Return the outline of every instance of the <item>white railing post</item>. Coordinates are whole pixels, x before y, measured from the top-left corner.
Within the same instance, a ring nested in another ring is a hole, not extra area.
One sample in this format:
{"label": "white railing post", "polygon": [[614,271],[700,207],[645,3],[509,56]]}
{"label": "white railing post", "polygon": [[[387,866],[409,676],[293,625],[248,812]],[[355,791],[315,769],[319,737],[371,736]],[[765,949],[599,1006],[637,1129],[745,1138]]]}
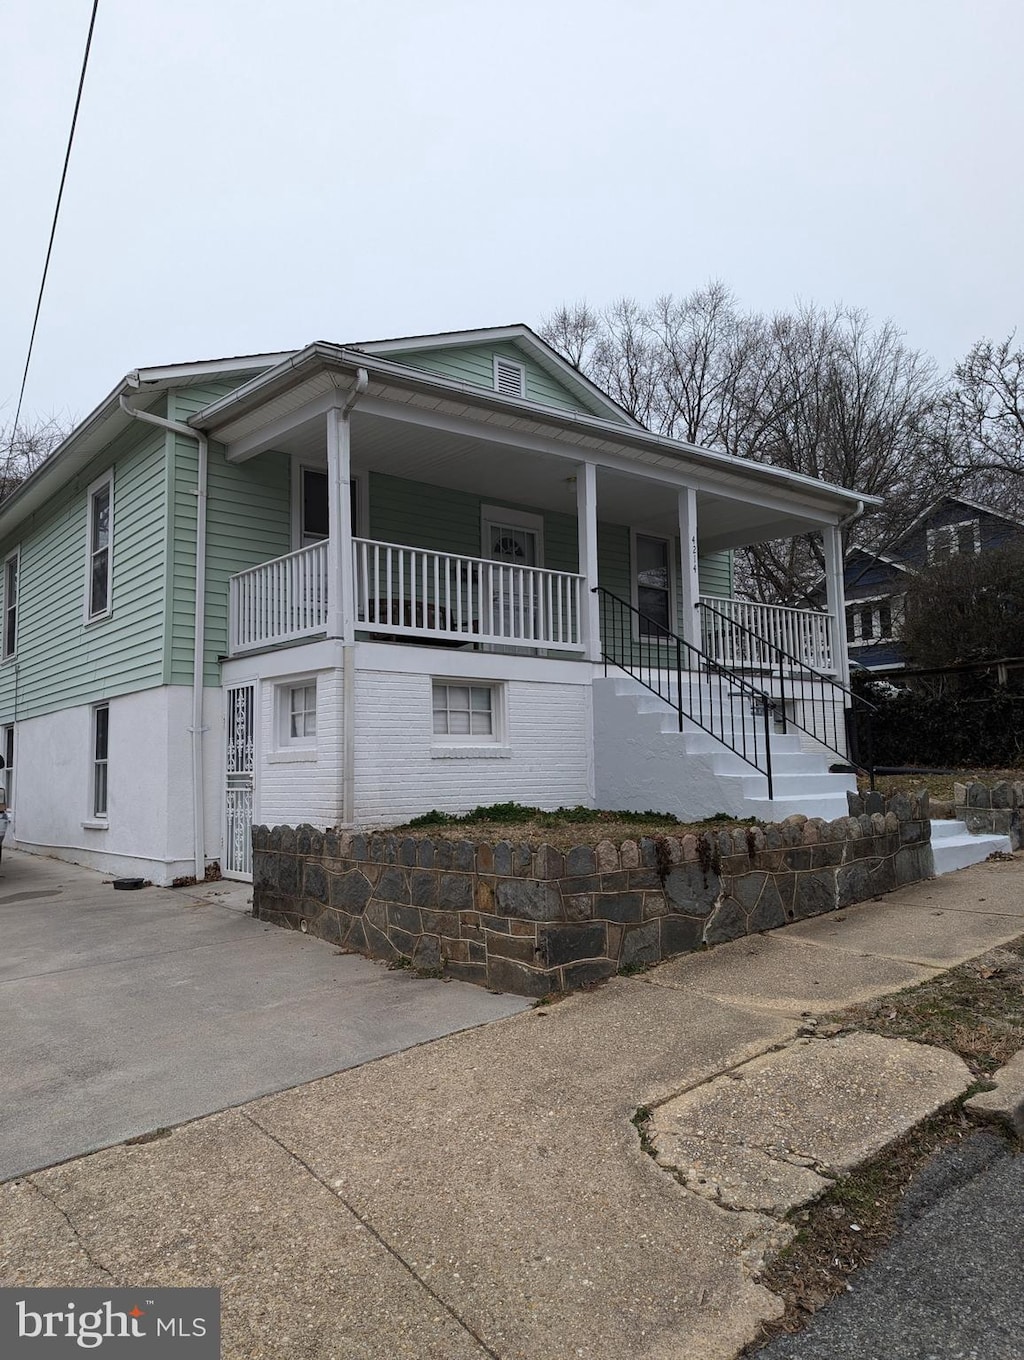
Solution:
{"label": "white railing post", "polygon": [[340,407],[332,407],[327,414],[328,510],[328,611],[327,636],[352,643],[355,635],[354,571],[351,501],[350,419]]}
{"label": "white railing post", "polygon": [[586,659],[595,662],[601,659],[600,604],[596,590],[598,582],[596,466],[592,463],[580,463],[576,470],[578,553],[578,571],[583,580],[583,598],[579,617],[580,637]]}
{"label": "white railing post", "polygon": [[701,649],[701,626],[699,604],[700,597],[699,586],[696,491],[692,488],[686,488],[678,493],[678,516],[680,547],[682,634],[683,640],[696,648]]}
{"label": "white railing post", "polygon": [[849,687],[850,673],[846,629],[843,550],[841,530],[838,525],[829,525],[823,531],[823,539],[825,563],[826,609],[831,622],[832,668],[843,685]]}

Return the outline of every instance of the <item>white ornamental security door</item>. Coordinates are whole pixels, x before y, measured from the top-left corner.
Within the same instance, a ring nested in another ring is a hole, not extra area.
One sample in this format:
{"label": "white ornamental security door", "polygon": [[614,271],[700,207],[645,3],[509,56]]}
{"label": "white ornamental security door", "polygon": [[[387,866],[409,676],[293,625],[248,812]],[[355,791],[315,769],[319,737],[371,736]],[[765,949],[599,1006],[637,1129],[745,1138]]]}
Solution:
{"label": "white ornamental security door", "polygon": [[254,766],[254,723],[255,685],[247,684],[229,688],[227,694],[225,872],[229,875],[252,877],[252,853],[251,836],[253,812]]}

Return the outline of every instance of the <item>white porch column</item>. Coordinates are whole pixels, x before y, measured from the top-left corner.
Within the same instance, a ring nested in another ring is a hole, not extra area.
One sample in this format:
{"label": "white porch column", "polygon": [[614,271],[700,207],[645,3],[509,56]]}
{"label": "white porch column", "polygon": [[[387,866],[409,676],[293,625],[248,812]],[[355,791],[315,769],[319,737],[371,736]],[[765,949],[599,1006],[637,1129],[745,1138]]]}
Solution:
{"label": "white porch column", "polygon": [[825,564],[826,604],[827,611],[831,618],[832,643],[834,650],[833,660],[837,678],[848,688],[850,681],[850,675],[845,607],[844,566],[841,530],[838,525],[828,525],[823,530],[823,540]]}
{"label": "white porch column", "polygon": [[682,634],[683,640],[701,650],[701,633],[699,609],[699,588],[696,491],[691,487],[678,493],[678,513],[680,548]]}
{"label": "white porch column", "polygon": [[581,639],[586,659],[596,662],[601,659],[600,616],[599,597],[594,591],[598,584],[596,467],[592,462],[577,465],[576,477],[579,574],[584,578],[580,614]]}
{"label": "white porch column", "polygon": [[327,412],[328,514],[329,531],[328,550],[328,603],[327,636],[341,639],[350,645],[355,639],[354,561],[352,540],[350,426],[348,414],[336,406]]}

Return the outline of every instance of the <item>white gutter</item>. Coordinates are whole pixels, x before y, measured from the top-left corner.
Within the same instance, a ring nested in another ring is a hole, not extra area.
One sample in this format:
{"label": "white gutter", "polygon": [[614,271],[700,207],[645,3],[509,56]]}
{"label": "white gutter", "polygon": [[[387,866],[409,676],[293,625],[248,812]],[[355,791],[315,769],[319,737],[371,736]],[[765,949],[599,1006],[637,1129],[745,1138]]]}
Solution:
{"label": "white gutter", "polygon": [[[343,719],[341,801],[345,825],[355,826],[355,654],[354,617],[350,622],[352,626],[345,630],[342,646],[343,676]],[[368,388],[368,372],[361,366],[357,371],[355,384],[341,411],[341,420],[346,429],[346,444],[348,441],[348,424],[351,411]],[[354,570],[354,553],[350,550],[342,565],[344,570],[350,573]],[[343,512],[351,516],[351,488],[345,494]],[[349,460],[349,476],[351,467]]]}
{"label": "white gutter", "polygon": [[[204,731],[203,722],[205,595],[206,568],[208,444],[206,435],[186,424],[135,409],[123,394],[119,398],[121,409],[131,417],[196,440],[198,447],[195,603],[191,727],[193,798],[194,870],[196,881],[203,882],[205,878],[205,810],[202,739]],[[128,384],[138,389],[141,383],[136,375],[129,375]]]}

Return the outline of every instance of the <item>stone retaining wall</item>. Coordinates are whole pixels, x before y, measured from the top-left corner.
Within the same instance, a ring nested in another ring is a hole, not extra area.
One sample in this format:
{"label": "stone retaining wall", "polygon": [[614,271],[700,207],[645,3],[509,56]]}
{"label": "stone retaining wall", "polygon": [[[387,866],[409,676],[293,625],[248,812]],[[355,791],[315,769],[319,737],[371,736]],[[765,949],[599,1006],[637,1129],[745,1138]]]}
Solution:
{"label": "stone retaining wall", "polygon": [[837,909],[932,875],[928,795],[851,798],[851,816],[828,822],[796,815],[779,824],[572,847],[481,842],[422,834],[320,832],[311,827],[254,827],[254,916],[311,933],[349,950],[521,994],[539,996],[609,977],[614,973]]}
{"label": "stone retaining wall", "polygon": [[1020,849],[1024,840],[1021,830],[1021,813],[1024,808],[1024,783],[1003,781],[990,785],[979,782],[954,784],[953,810],[956,818],[965,822],[970,833],[995,833],[1008,835],[1014,850]]}

